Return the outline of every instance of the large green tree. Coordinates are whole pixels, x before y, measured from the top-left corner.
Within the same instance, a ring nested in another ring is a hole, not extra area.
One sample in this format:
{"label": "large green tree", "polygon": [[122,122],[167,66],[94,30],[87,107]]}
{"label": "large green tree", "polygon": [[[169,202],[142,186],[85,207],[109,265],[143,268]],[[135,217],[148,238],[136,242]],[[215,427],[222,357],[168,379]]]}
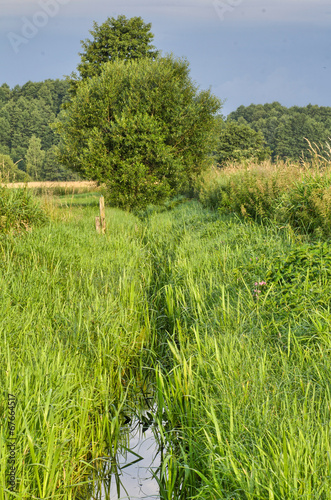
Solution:
{"label": "large green tree", "polygon": [[215,148],[218,136],[216,114],[221,106],[220,100],[207,91],[199,91],[190,79],[188,62],[168,56],[154,61],[150,58],[127,61],[118,60],[103,65],[101,76],[86,80],[80,85],[70,107],[64,111],[62,121],[56,125],[61,136],[60,155],[61,161],[85,177],[107,185],[109,199],[113,205],[129,208],[142,206],[160,201],[188,186],[211,160],[210,154]]}

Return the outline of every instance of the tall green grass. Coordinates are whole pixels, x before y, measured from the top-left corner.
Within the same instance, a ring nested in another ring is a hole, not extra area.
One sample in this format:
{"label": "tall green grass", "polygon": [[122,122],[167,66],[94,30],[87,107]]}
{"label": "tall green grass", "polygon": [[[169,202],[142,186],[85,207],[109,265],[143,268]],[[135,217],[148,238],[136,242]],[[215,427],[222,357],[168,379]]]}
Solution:
{"label": "tall green grass", "polygon": [[304,162],[299,163],[287,162],[280,162],[273,164],[267,161],[260,164],[229,165],[225,168],[215,171],[206,178],[200,189],[199,198],[204,205],[213,209],[218,209],[222,214],[234,213],[242,217],[256,221],[281,225],[288,224],[298,231],[319,236],[329,237],[331,233],[331,175],[330,160],[317,156],[312,163]]}
{"label": "tall green grass", "polygon": [[16,450],[17,478],[16,497],[7,490],[8,438],[6,396],[1,400],[0,459],[0,498],[35,498],[88,499],[85,487],[101,456],[112,456],[125,440],[121,429],[128,411],[134,412],[146,393],[154,393],[156,402],[155,418],[164,455],[159,478],[161,499],[172,499],[327,500],[331,497],[330,463],[330,302],[329,257],[324,244],[296,234],[290,227],[265,226],[208,210],[195,200],[162,212],[152,211],[144,218],[107,208],[107,235],[95,234],[94,221],[96,207],[86,205],[57,209],[71,211],[71,218],[56,218],[22,237],[11,235],[1,240],[0,281],[0,340],[1,357],[0,378],[4,393],[16,394]]}
{"label": "tall green grass", "polygon": [[[159,252],[164,248],[164,254],[158,261],[159,284],[155,299],[159,309],[158,329],[167,333],[168,353],[167,363],[161,363],[157,372],[156,388],[159,412],[158,419],[162,438],[168,450],[161,489],[164,498],[310,499],[328,499],[331,493],[330,468],[330,434],[329,415],[331,402],[328,375],[330,364],[330,305],[329,257],[321,245],[304,243],[289,229],[268,228],[230,218],[218,218],[198,205],[192,204],[168,216],[155,216],[150,222],[150,233]],[[284,282],[279,277],[275,267],[283,274]],[[263,282],[260,295],[254,292]],[[293,279],[293,289],[289,286]]]}
{"label": "tall green grass", "polygon": [[[76,222],[55,222],[34,230],[23,238],[7,238],[1,242],[0,280],[1,298],[0,308],[1,326],[1,362],[0,374],[3,390],[17,396],[16,431],[17,498],[74,498],[76,491],[73,487],[87,480],[95,458],[103,454],[116,451],[122,407],[128,395],[137,392],[140,382],[132,377],[133,368],[139,375],[139,369],[149,357],[148,351],[142,349],[147,342],[151,345],[149,321],[143,283],[148,283],[150,274],[148,258],[135,233],[135,220],[128,215],[114,211],[108,225],[109,234],[104,238],[95,234],[93,209],[87,207],[83,216],[78,208]],[[5,396],[1,402],[0,499],[15,498],[5,488],[8,482],[6,466],[8,454],[8,414]]]}

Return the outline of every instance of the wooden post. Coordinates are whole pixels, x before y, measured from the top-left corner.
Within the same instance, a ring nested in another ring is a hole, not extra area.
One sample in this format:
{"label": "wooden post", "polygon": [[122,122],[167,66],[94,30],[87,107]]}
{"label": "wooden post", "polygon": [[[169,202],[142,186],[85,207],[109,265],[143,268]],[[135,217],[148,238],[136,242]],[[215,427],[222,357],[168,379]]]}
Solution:
{"label": "wooden post", "polygon": [[99,201],[100,215],[100,220],[101,230],[102,234],[105,234],[106,228],[105,209],[104,201],[104,197],[102,196],[101,196]]}

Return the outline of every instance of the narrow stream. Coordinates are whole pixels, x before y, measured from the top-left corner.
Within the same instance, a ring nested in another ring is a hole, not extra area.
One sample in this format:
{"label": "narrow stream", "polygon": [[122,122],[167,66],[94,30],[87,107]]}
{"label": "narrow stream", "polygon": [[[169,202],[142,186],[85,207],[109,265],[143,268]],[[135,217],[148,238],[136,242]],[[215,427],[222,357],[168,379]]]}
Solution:
{"label": "narrow stream", "polygon": [[129,425],[126,445],[122,447],[114,459],[105,458],[102,466],[94,483],[94,493],[89,500],[135,500],[139,499],[152,500],[160,500],[159,487],[154,475],[158,474],[158,470],[161,464],[161,453],[159,445],[156,439],[156,432],[152,427],[142,423],[139,419],[135,418]]}

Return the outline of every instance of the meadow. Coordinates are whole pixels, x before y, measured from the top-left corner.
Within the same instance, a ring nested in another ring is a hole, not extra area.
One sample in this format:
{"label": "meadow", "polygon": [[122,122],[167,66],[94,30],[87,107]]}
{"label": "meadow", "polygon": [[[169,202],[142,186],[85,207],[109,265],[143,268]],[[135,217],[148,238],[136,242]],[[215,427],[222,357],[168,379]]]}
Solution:
{"label": "meadow", "polygon": [[[0,410],[0,499],[93,499],[93,489],[89,482],[100,457],[113,457],[124,442],[123,431],[127,416],[136,415],[152,397],[153,421],[165,454],[158,477],[161,499],[327,500],[331,497],[330,388],[330,291],[331,258],[328,249],[328,214],[309,226],[299,221],[306,208],[297,207],[297,222],[276,217],[276,196],[264,196],[273,210],[268,216],[250,213],[243,188],[241,202],[236,204],[240,183],[233,181],[234,175],[249,176],[254,167],[242,171],[224,170],[200,189],[200,201],[180,199],[162,209],[154,208],[135,214],[107,208],[107,235],[96,234],[94,224],[99,193],[41,197],[38,204],[46,215],[5,227],[0,237],[0,313],[1,385],[3,389]],[[14,432],[16,477],[14,493],[9,491],[8,470],[10,451],[10,432]],[[311,170],[297,176],[291,169],[295,188],[306,174],[328,189],[326,170],[320,177]],[[15,429],[10,431],[9,393],[15,397]],[[267,177],[273,187],[272,174],[248,185],[256,193]],[[26,212],[39,213],[33,198],[25,198]]]}

